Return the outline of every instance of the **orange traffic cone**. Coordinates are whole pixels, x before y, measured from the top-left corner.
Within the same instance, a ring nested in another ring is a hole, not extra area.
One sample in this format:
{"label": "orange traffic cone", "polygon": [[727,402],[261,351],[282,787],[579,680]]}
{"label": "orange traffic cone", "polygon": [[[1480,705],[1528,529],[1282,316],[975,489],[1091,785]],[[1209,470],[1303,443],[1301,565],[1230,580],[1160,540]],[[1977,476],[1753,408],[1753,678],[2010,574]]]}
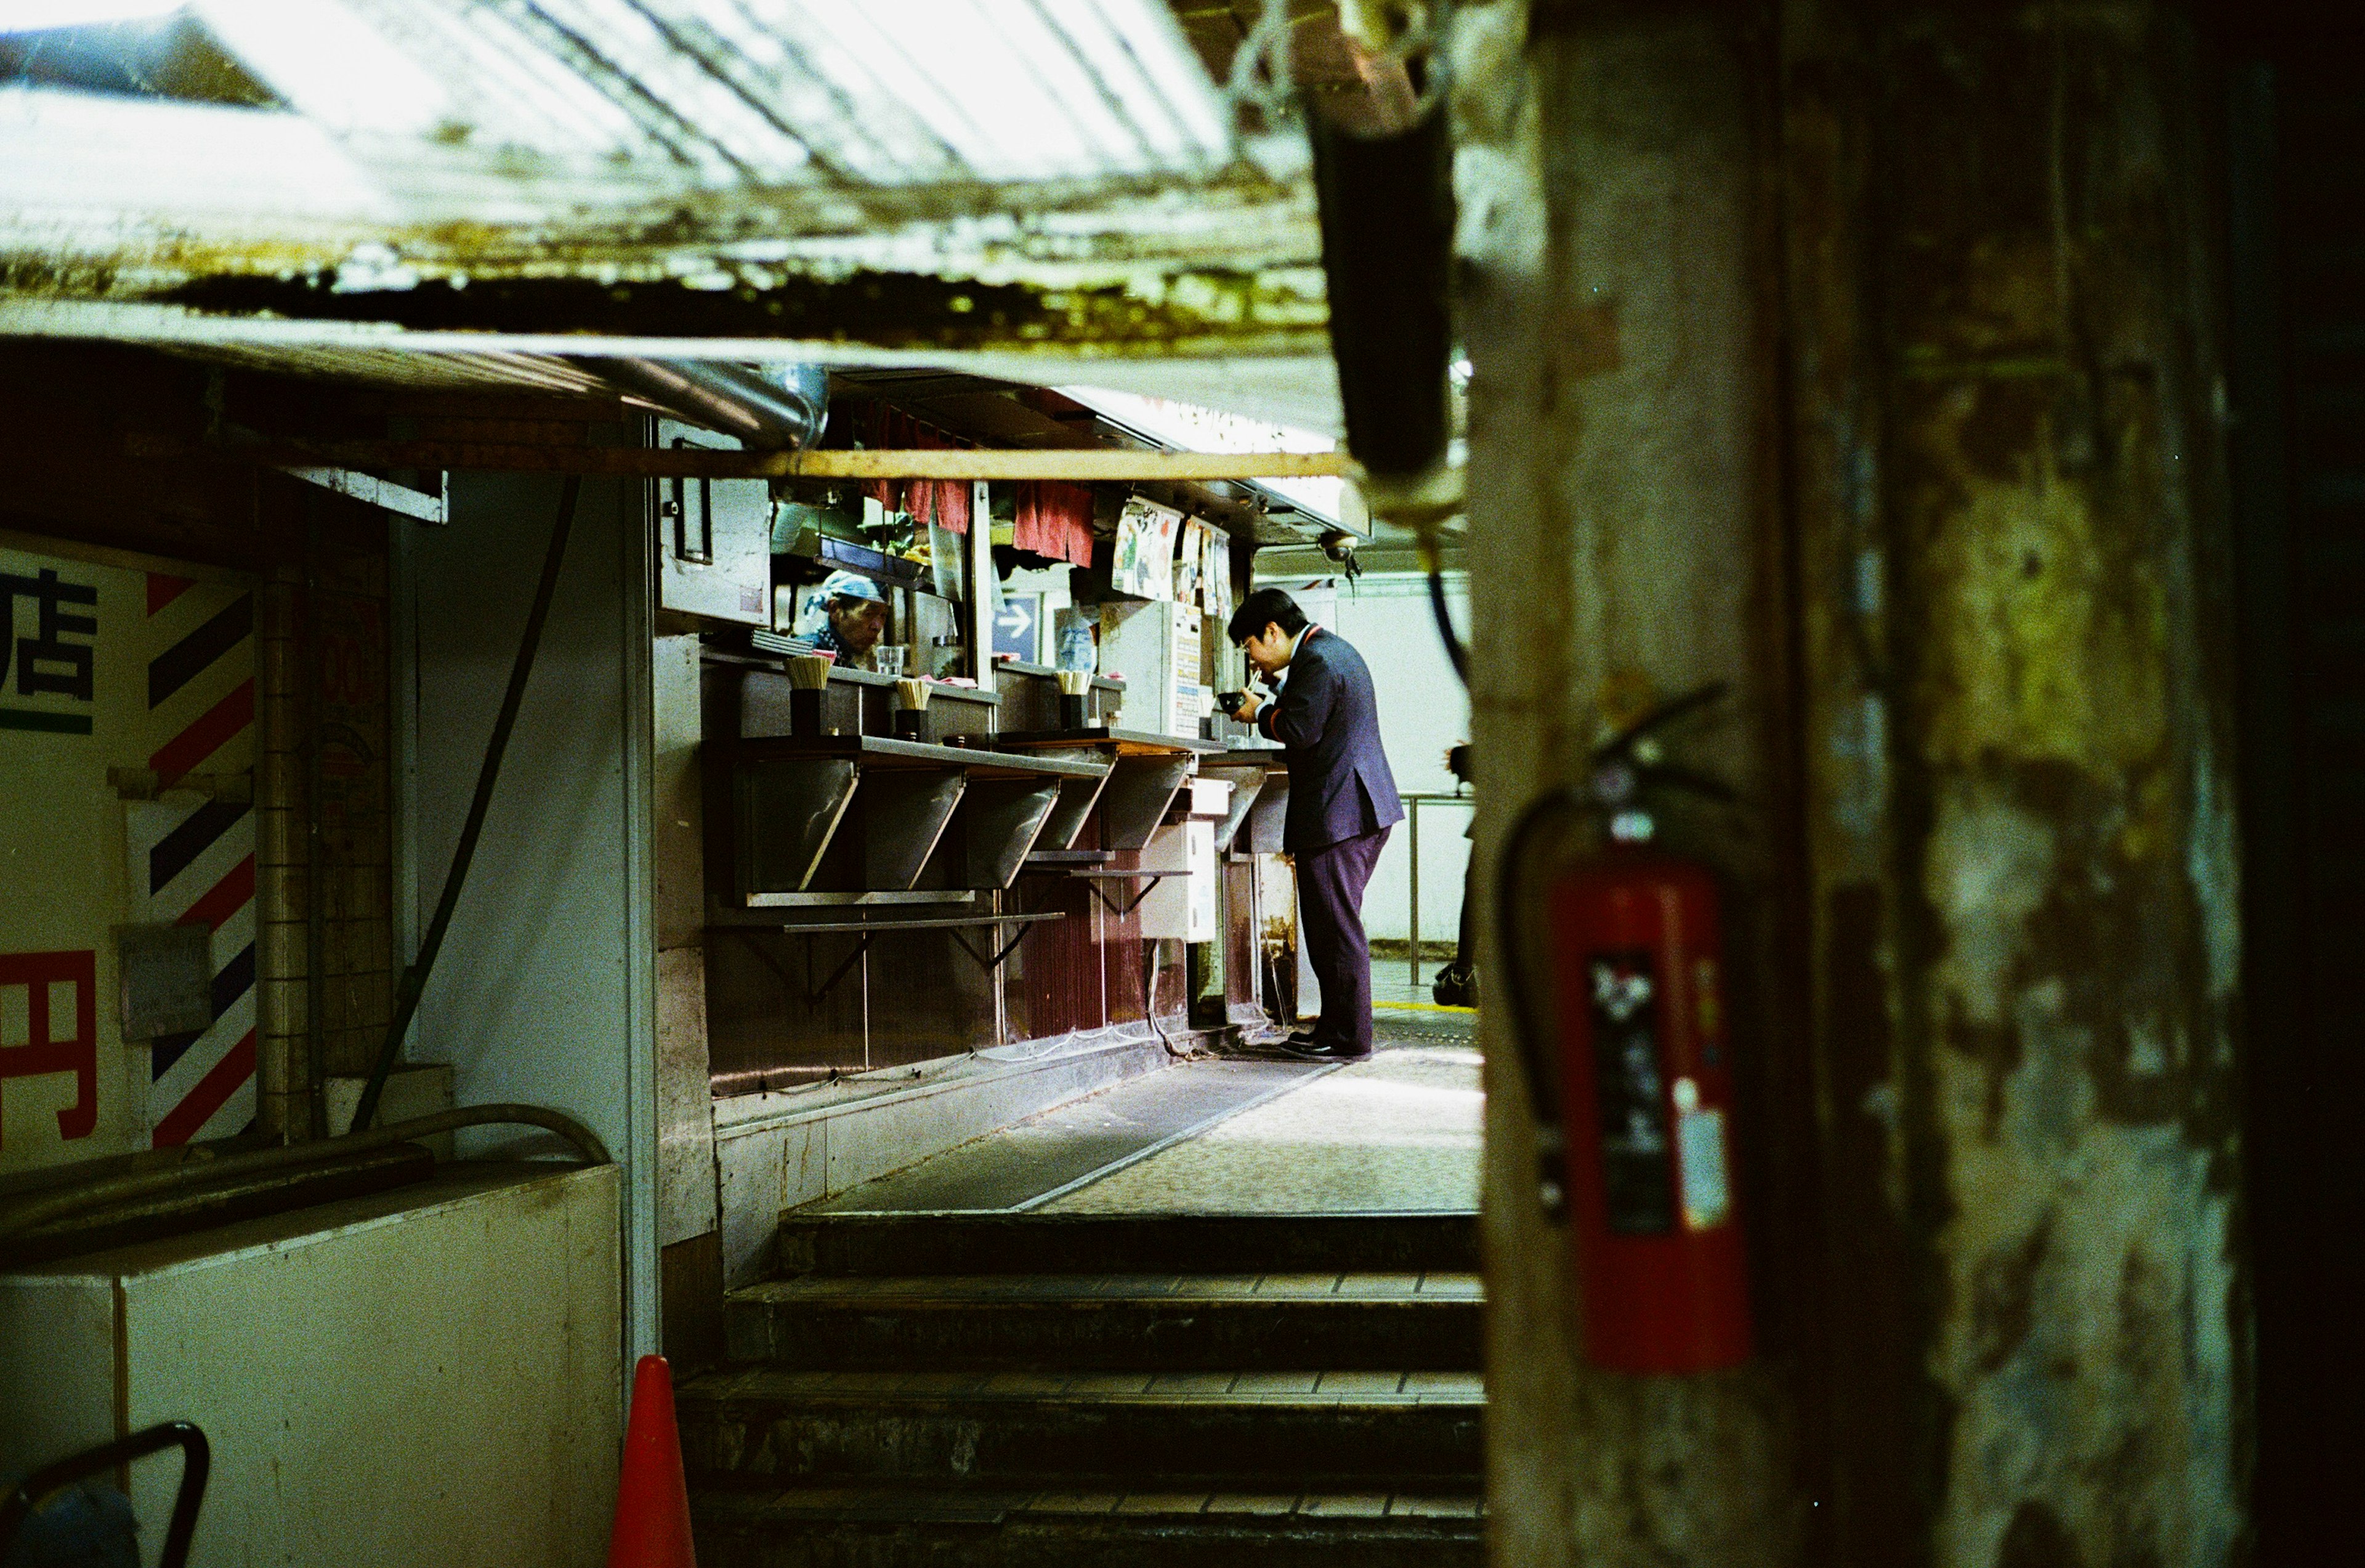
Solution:
{"label": "orange traffic cone", "polygon": [[646,1355],[638,1361],[622,1454],[619,1490],[608,1568],[696,1568],[683,1467],[667,1361],[661,1356]]}

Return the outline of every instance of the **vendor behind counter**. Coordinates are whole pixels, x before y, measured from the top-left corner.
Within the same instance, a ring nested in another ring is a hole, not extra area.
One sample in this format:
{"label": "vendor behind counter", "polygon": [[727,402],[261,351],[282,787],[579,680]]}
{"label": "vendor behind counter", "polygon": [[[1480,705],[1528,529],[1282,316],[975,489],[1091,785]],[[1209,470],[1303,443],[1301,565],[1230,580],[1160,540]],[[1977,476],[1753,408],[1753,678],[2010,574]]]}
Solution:
{"label": "vendor behind counter", "polygon": [[889,609],[884,594],[875,582],[858,574],[841,570],[833,572],[799,602],[790,635],[811,644],[815,652],[833,654],[841,666],[869,669],[878,668],[877,654],[889,622]]}

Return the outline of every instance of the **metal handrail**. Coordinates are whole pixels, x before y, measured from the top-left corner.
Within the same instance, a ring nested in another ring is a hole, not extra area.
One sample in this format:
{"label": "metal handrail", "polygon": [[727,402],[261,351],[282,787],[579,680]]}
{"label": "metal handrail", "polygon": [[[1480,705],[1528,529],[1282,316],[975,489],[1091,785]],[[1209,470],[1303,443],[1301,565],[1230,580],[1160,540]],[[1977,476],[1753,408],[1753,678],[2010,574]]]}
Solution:
{"label": "metal handrail", "polygon": [[202,1430],[187,1420],[163,1423],[58,1462],[32,1473],[0,1498],[0,1559],[5,1559],[22,1524],[44,1500],[81,1480],[175,1445],[184,1449],[184,1467],[159,1562],[160,1568],[185,1568],[210,1471],[210,1447]]}
{"label": "metal handrail", "polygon": [[1424,803],[1456,803],[1475,807],[1475,796],[1464,790],[1451,791],[1399,791],[1399,798],[1407,806],[1410,863],[1408,884],[1408,927],[1409,984],[1417,988],[1421,982],[1421,966],[1419,915],[1419,807]]}

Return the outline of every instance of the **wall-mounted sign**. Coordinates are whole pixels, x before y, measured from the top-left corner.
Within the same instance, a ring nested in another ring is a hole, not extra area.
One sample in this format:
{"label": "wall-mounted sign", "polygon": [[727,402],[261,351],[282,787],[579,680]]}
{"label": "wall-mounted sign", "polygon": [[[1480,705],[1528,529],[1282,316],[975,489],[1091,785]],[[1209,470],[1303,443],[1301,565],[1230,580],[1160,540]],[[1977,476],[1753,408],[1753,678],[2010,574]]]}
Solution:
{"label": "wall-mounted sign", "polygon": [[1039,594],[1005,594],[993,622],[993,653],[1031,664],[1042,662],[1041,631],[1043,597]]}
{"label": "wall-mounted sign", "polygon": [[[251,588],[0,549],[0,797],[9,807],[0,817],[0,1172],[236,1132],[253,1115],[255,819],[241,791],[251,790],[255,703],[254,602]],[[158,924],[206,931],[209,977],[203,1025],[126,1042],[117,932]],[[114,780],[136,775],[154,799],[124,801]]]}

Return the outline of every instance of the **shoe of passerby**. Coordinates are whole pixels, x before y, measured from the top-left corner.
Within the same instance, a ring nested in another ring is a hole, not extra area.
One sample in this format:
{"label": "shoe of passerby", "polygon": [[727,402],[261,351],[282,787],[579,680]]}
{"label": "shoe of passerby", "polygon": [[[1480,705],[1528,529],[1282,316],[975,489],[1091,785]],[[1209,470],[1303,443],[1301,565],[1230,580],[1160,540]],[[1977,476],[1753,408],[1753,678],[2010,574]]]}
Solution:
{"label": "shoe of passerby", "polygon": [[1354,1050],[1332,1042],[1309,1039],[1302,1041],[1294,1036],[1284,1047],[1294,1055],[1310,1060],[1349,1062],[1365,1059],[1370,1052]]}
{"label": "shoe of passerby", "polygon": [[1475,1000],[1475,972],[1469,967],[1457,963],[1449,965],[1438,972],[1432,986],[1432,996],[1439,1005],[1463,1007],[1474,1006]]}

